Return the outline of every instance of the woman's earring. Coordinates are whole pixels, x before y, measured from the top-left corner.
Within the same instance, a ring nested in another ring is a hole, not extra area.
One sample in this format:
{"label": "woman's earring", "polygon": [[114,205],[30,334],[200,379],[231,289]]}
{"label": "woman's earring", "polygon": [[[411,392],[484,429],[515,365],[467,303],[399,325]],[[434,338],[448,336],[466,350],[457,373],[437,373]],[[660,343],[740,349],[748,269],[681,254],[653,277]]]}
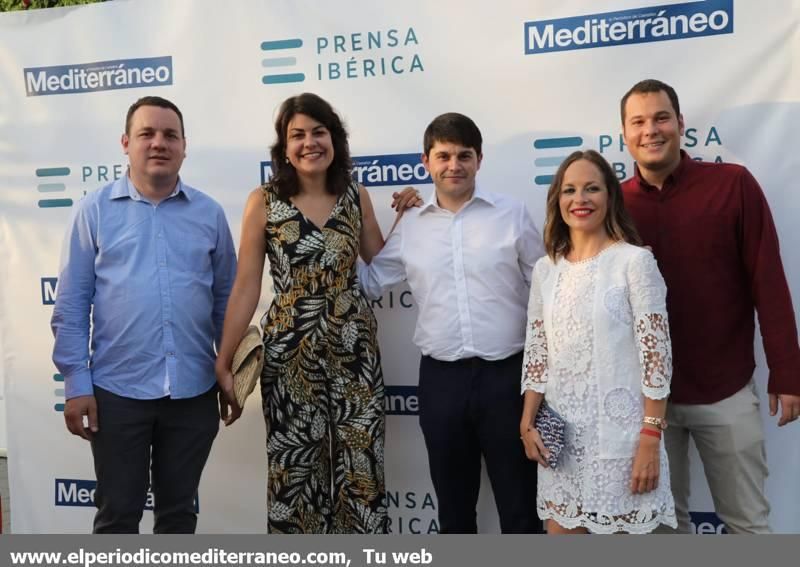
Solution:
{"label": "woman's earring", "polygon": [[285,163],[288,164],[290,163],[290,161],[288,157],[285,157]]}

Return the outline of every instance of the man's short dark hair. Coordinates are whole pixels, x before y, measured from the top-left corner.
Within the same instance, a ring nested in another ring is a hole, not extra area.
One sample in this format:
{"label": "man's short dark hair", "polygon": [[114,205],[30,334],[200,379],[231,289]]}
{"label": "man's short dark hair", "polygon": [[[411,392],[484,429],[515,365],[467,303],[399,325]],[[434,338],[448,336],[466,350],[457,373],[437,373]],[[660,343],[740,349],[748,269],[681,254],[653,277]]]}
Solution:
{"label": "man's short dark hair", "polygon": [[680,107],[677,93],[671,86],[661,81],[654,79],[646,79],[637,83],[622,97],[620,106],[621,120],[624,125],[625,118],[625,109],[628,98],[633,94],[644,94],[661,92],[665,92],[669,99],[677,117],[680,117]]}
{"label": "man's short dark hair", "polygon": [[469,148],[473,148],[478,156],[481,156],[482,146],[482,137],[480,131],[474,122],[466,116],[458,113],[446,113],[435,118],[428,126],[425,131],[423,141],[424,153],[427,157],[435,142],[446,142],[455,143]]}
{"label": "man's short dark hair", "polygon": [[182,137],[185,137],[185,132],[183,118],[182,114],[178,107],[172,102],[161,97],[155,96],[146,96],[139,99],[131,105],[127,112],[125,126],[125,134],[129,135],[133,115],[141,106],[154,106],[171,110],[175,112],[179,118],[181,129],[181,133]]}

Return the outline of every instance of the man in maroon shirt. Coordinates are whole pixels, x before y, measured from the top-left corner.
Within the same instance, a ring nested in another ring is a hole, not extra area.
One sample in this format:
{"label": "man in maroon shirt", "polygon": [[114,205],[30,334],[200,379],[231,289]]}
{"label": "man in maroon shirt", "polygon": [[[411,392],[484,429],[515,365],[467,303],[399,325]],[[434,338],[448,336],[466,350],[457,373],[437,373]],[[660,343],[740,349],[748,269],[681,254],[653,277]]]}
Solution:
{"label": "man in maroon shirt", "polygon": [[754,309],[758,315],[769,371],[768,385],[770,416],[779,414],[779,427],[796,420],[800,414],[800,353],[793,307],[780,256],[776,230],[763,192],[749,171],[740,165],[696,162],[679,148],[684,124],[675,90],[658,80],[645,80],[633,86],[620,101],[624,140],[636,163],[635,175],[623,184],[625,202],[645,243],[651,247],[668,288],[667,304],[672,338],[674,368],[665,437],[680,532],[690,532],[688,442],[691,434],[701,458],[717,513],[731,533],[768,533],[769,506],[763,490],[767,474],[763,428],[752,378],[754,367]]}

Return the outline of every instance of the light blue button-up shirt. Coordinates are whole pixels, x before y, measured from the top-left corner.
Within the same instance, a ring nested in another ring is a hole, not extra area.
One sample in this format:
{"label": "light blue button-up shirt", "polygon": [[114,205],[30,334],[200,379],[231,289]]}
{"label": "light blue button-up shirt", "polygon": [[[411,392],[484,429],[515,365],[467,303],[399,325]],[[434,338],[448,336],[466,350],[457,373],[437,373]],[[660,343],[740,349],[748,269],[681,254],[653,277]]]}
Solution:
{"label": "light blue button-up shirt", "polygon": [[213,199],[179,181],[172,195],[155,206],[142,197],[126,176],[92,193],[78,203],[64,243],[57,295],[51,324],[55,338],[53,361],[64,378],[66,399],[93,394],[93,384],[120,396],[139,399],[153,399],[168,396],[178,399],[194,397],[207,391],[214,385],[214,341],[220,341],[225,309],[236,272],[236,259],[231,234],[222,208]]}

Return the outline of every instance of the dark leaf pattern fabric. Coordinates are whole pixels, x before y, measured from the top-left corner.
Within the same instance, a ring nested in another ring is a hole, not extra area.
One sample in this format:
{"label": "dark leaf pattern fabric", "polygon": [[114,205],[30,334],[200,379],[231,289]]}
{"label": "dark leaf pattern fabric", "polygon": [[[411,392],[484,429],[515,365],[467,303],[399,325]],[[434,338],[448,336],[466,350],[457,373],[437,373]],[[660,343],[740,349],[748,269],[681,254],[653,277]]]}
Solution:
{"label": "dark leaf pattern fabric", "polygon": [[265,361],[261,383],[264,414],[267,423],[268,485],[268,521],[270,533],[386,533],[388,524],[384,480],[384,390],[374,315],[357,283],[355,264],[358,255],[361,215],[358,187],[353,185],[338,199],[326,224],[318,228],[290,203],[279,199],[271,185],[263,186],[267,216],[267,254],[276,295],[263,320]]}

